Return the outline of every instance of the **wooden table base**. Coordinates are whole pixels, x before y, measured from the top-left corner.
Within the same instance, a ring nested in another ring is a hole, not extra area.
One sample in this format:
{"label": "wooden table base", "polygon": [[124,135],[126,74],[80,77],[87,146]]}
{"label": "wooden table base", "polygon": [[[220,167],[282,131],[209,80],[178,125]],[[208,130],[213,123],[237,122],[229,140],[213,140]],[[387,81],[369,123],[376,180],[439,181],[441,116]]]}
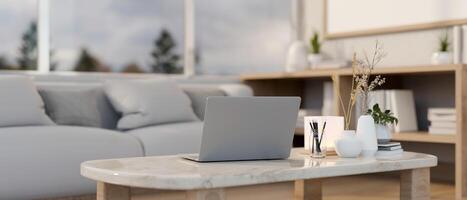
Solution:
{"label": "wooden table base", "polygon": [[[294,182],[287,182],[235,187],[183,191],[146,189],[138,188],[133,188],[100,182],[97,185],[97,200],[156,200],[160,199],[169,200],[225,200],[246,199],[265,200],[280,199],[309,200],[322,200],[322,184],[321,180],[316,180],[298,180]],[[430,168],[417,169],[401,171],[400,178],[400,200],[430,200]]]}

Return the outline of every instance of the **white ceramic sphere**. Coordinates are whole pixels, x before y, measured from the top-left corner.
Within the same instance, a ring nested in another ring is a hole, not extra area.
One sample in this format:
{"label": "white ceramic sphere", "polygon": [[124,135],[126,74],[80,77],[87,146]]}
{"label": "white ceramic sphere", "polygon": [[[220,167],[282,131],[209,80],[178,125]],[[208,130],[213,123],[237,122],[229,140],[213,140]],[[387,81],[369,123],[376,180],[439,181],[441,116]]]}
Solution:
{"label": "white ceramic sphere", "polygon": [[339,139],[335,141],[335,148],[336,152],[340,157],[347,158],[355,158],[359,156],[362,150],[362,146],[360,141],[356,136],[355,131],[351,130],[347,130],[342,132],[342,137]]}

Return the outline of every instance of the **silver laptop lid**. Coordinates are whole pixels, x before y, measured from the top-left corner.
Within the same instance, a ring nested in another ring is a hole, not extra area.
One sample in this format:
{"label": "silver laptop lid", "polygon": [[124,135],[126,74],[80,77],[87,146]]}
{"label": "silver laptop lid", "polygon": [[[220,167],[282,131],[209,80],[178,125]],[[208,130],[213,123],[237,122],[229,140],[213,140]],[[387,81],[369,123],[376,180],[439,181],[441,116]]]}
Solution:
{"label": "silver laptop lid", "polygon": [[266,159],[282,159],[288,157],[292,146],[294,131],[300,103],[300,97],[209,97],[207,101],[201,147],[198,161],[207,161],[238,160]]}

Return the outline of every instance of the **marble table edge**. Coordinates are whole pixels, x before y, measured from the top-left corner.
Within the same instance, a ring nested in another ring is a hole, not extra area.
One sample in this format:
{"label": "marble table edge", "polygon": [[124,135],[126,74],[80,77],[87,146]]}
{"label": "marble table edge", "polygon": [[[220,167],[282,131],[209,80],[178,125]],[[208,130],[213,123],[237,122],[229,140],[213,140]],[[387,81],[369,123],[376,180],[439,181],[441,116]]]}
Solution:
{"label": "marble table edge", "polygon": [[[87,163],[104,162],[107,160],[86,161],[81,164],[81,175],[94,180],[118,185],[122,185],[134,187],[170,190],[181,190],[204,189],[262,184],[290,181],[304,179],[326,178],[340,176],[375,173],[406,170],[429,167],[433,167],[437,165],[437,157],[433,155],[418,153],[420,155],[424,155],[425,157],[404,162],[404,166],[397,166],[396,162],[387,165],[385,169],[379,168],[383,163],[375,162],[371,165],[367,165],[371,168],[370,170],[360,169],[346,170],[339,173],[334,173],[326,175],[326,170],[331,170],[332,167],[317,169],[305,169],[299,168],[293,169],[289,169],[285,177],[273,177],[270,175],[265,175],[265,177],[257,176],[243,176],[239,177],[227,176],[222,175],[209,177],[193,176],[161,175],[152,176],[146,173],[116,171],[114,170],[92,167]],[[314,174],[303,170],[315,170]],[[395,167],[389,170],[387,167]],[[107,159],[111,161],[116,159]]]}

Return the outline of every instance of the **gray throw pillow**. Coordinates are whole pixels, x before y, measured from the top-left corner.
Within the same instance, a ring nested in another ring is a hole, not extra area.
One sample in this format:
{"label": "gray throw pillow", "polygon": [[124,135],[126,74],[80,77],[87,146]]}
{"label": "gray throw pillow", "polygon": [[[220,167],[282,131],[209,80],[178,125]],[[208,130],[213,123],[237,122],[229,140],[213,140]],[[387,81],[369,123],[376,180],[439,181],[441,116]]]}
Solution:
{"label": "gray throw pillow", "polygon": [[105,81],[104,85],[105,91],[115,109],[123,115],[118,122],[117,128],[123,130],[133,129],[146,126],[168,123],[195,121],[199,120],[194,113],[191,104],[189,97],[178,87],[177,83],[167,79],[160,79],[152,80],[111,80]]}
{"label": "gray throw pillow", "polygon": [[0,127],[17,126],[55,125],[45,113],[43,101],[38,93],[34,83],[30,77],[13,75],[0,75],[0,94],[2,94],[0,100]]}
{"label": "gray throw pillow", "polygon": [[62,125],[86,126],[93,127],[100,127],[101,123],[100,114],[98,110],[98,105],[97,98],[99,91],[95,89],[77,90],[72,90],[51,89],[47,90],[41,90],[40,93],[43,99],[44,99],[46,111],[55,123]]}
{"label": "gray throw pillow", "polygon": [[213,96],[226,96],[226,93],[222,90],[217,87],[213,86],[212,87],[204,86],[184,86],[182,87],[185,93],[190,97],[192,104],[193,109],[196,115],[202,120],[204,120],[205,107],[206,103],[208,97]]}

